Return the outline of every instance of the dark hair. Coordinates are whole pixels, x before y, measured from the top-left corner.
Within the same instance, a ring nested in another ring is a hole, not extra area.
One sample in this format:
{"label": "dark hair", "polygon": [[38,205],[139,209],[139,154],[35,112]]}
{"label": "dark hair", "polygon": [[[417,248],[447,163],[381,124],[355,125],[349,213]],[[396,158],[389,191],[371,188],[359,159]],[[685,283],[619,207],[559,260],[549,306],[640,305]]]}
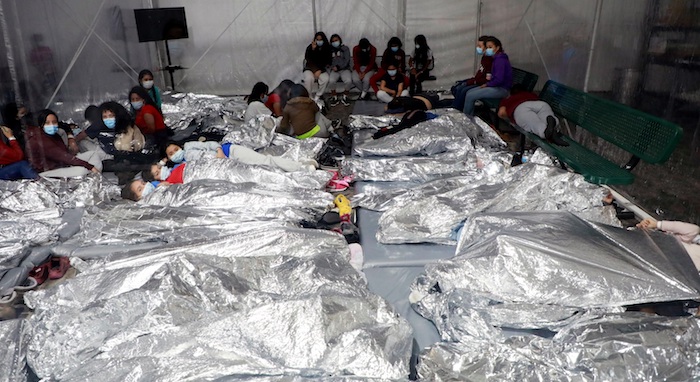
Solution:
{"label": "dark hair", "polygon": [[137,201],[139,200],[139,198],[134,191],[131,190],[131,185],[135,182],[140,180],[132,180],[128,182],[127,182],[123,189],[121,191],[121,195],[122,199]]}
{"label": "dark hair", "polygon": [[395,66],[398,70],[399,66],[399,62],[395,59],[393,57],[389,59],[388,58],[386,67],[388,70],[389,66]]}
{"label": "dark hair", "polygon": [[149,70],[148,69],[144,69],[140,71],[138,77],[138,81],[140,84],[144,76],[149,75],[154,78],[154,77],[153,73]]}
{"label": "dark hair", "polygon": [[281,107],[284,108],[289,98],[289,94],[290,90],[294,84],[293,80],[285,79],[271,92],[280,96]]}
{"label": "dark hair", "polygon": [[485,43],[491,36],[485,35],[480,36],[477,40],[478,41],[483,42]]}
{"label": "dark hair", "polygon": [[328,38],[327,37],[325,33],[321,31],[317,31],[314,37],[315,40],[317,38],[315,37],[321,36],[324,42],[323,46],[321,47],[323,48],[327,47],[329,44]]}
{"label": "dark hair", "polygon": [[414,37],[414,43],[419,45],[422,47],[419,49],[424,49],[425,47],[426,52],[429,48],[429,47],[427,43],[427,40],[425,36],[421,34],[418,35]]}
{"label": "dark hair", "polygon": [[504,51],[504,49],[500,40],[495,37],[491,36],[490,36],[486,39],[486,43],[490,42],[492,43],[499,48],[500,51]]}
{"label": "dark hair", "polygon": [[341,44],[342,46],[343,41],[341,37],[340,38],[339,34],[333,34],[330,39],[331,41],[335,38],[337,37]]}
{"label": "dark hair", "polygon": [[371,46],[370,41],[366,38],[361,38],[359,41],[359,45],[360,49],[367,49]]}
{"label": "dark hair", "polygon": [[107,110],[112,112],[115,116],[116,121],[115,132],[117,134],[125,132],[129,126],[131,126],[133,121],[129,113],[124,106],[116,102],[112,101],[107,101],[100,105],[100,114]]}
{"label": "dark hair", "polygon": [[139,86],[135,86],[130,90],[128,98],[130,102],[131,96],[132,94],[136,94],[141,98],[143,99],[145,104],[150,105],[157,109],[159,109],[158,108],[154,101],[148,93],[148,91],[144,88],[142,86],[138,85]]}
{"label": "dark hair", "polygon": [[269,87],[265,83],[261,82],[257,82],[254,86],[250,94],[246,97],[247,99],[247,103],[249,104],[254,101],[261,101],[264,95],[268,93]]}
{"label": "dark hair", "polygon": [[84,118],[92,124],[99,123],[97,122],[101,123],[102,119],[100,111],[98,107],[94,105],[89,105],[85,110],[84,114]]}
{"label": "dark hair", "polygon": [[152,167],[152,165],[147,169],[143,170],[141,173],[141,177],[145,182],[149,182],[154,181],[156,180],[151,172],[150,167]]}
{"label": "dark hair", "polygon": [[402,98],[407,98],[405,97],[397,97],[393,99],[387,104],[387,109],[390,110],[397,110],[401,109],[403,111],[405,108]]}
{"label": "dark hair", "polygon": [[303,85],[299,84],[294,84],[290,91],[290,95],[289,97],[290,99],[298,97],[309,97],[309,94],[307,90]]}
{"label": "dark hair", "polygon": [[44,109],[40,111],[39,111],[37,115],[37,126],[39,127],[43,127],[45,123],[48,116],[50,115],[54,115],[58,120],[58,117],[56,113],[50,109]]}
{"label": "dark hair", "polygon": [[395,45],[399,47],[399,49],[401,49],[403,44],[402,43],[399,37],[398,37],[395,36],[390,38],[387,44],[387,49],[389,49],[393,46]]}

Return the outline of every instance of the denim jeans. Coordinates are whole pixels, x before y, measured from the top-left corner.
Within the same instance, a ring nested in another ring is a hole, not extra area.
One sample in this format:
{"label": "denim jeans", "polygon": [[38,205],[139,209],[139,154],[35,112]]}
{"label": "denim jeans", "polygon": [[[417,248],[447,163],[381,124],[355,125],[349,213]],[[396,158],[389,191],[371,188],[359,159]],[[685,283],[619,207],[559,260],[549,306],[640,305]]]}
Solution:
{"label": "denim jeans", "polygon": [[452,107],[458,110],[463,110],[466,94],[468,91],[478,86],[479,85],[468,85],[464,82],[456,86],[453,93],[455,97],[452,104]]}
{"label": "denim jeans", "polygon": [[6,165],[0,168],[0,180],[7,180],[30,179],[34,179],[38,178],[38,175],[28,162],[26,160],[22,160],[8,165]]}
{"label": "denim jeans", "polygon": [[480,99],[493,98],[504,98],[508,96],[509,92],[507,89],[498,87],[486,87],[482,88],[481,87],[477,88],[473,88],[466,93],[464,106],[463,111],[467,116],[473,116],[474,108],[474,102]]}

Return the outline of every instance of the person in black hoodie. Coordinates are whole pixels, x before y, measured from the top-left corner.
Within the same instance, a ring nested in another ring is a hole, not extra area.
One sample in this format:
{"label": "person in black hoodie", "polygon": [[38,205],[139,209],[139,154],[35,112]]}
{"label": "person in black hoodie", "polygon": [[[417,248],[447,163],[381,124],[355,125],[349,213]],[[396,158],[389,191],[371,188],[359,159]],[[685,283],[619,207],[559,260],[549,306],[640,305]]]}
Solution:
{"label": "person in black hoodie", "polygon": [[314,101],[318,101],[325,92],[327,86],[329,81],[329,70],[332,58],[331,53],[331,46],[324,32],[317,32],[312,42],[307,48],[305,54],[305,62],[303,74],[304,78],[304,85],[310,95],[312,92],[312,85],[314,81],[318,82],[319,87],[318,91],[314,97]]}

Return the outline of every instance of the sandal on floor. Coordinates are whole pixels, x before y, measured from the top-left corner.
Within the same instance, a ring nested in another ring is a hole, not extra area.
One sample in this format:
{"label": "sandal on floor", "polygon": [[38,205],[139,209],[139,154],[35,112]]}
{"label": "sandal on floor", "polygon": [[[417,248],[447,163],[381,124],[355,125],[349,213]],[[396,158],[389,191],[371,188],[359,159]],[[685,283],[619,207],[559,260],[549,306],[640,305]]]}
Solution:
{"label": "sandal on floor", "polygon": [[37,283],[37,285],[42,285],[49,277],[49,273],[50,263],[48,261],[34,268],[30,271],[28,276],[34,279]]}

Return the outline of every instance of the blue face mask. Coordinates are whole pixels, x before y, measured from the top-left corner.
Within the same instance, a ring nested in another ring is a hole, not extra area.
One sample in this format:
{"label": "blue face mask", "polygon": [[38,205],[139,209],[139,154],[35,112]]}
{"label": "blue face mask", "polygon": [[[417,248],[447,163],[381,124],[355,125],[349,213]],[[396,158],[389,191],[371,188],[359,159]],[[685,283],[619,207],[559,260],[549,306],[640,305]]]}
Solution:
{"label": "blue face mask", "polygon": [[387,73],[391,76],[393,77],[394,76],[397,74],[397,70],[388,70]]}
{"label": "blue face mask", "polygon": [[167,167],[163,166],[160,171],[160,180],[163,181],[167,179],[170,175],[171,174],[171,170]]}
{"label": "blue face mask", "polygon": [[104,118],[103,121],[104,125],[108,128],[110,129],[114,129],[116,125],[116,119],[114,118]]}
{"label": "blue face mask", "polygon": [[45,125],[43,128],[44,132],[49,135],[55,135],[58,131],[58,125]]}
{"label": "blue face mask", "polygon": [[131,106],[135,109],[133,110],[139,110],[144,106],[144,102],[142,101],[137,101],[135,102],[131,102]]}
{"label": "blue face mask", "polygon": [[398,52],[399,48],[398,46],[392,46],[391,48],[392,52]]}
{"label": "blue face mask", "polygon": [[170,160],[175,163],[182,163],[185,159],[185,151],[182,149],[180,149],[174,153],[171,157]]}
{"label": "blue face mask", "polygon": [[482,48],[477,46],[476,48],[476,52],[479,56],[480,55],[484,53]]}
{"label": "blue face mask", "polygon": [[495,53],[493,48],[487,48],[485,52],[486,56],[493,56]]}
{"label": "blue face mask", "polygon": [[341,47],[340,46],[340,42],[338,41],[334,41],[330,44],[335,48]]}
{"label": "blue face mask", "polygon": [[316,40],[316,45],[319,47],[323,46],[324,42],[323,40]]}
{"label": "blue face mask", "polygon": [[148,182],[146,182],[141,194],[141,198],[143,198],[152,193],[155,191],[155,187],[152,183]]}
{"label": "blue face mask", "polygon": [[267,103],[268,99],[269,101],[269,97],[270,96],[266,95],[262,97],[261,102],[263,103]]}

